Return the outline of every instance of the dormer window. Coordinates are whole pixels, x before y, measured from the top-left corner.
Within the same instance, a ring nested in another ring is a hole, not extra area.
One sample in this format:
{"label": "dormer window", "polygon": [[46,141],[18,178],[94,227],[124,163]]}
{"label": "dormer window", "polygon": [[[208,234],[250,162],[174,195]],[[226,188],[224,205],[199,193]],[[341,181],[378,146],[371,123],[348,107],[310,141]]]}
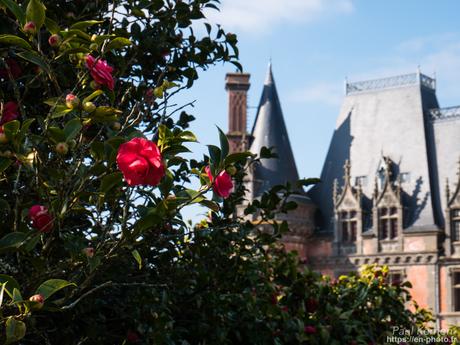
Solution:
{"label": "dormer window", "polygon": [[451,222],[452,236],[452,240],[455,241],[460,241],[460,208],[456,208],[451,210]]}
{"label": "dormer window", "polygon": [[396,207],[383,207],[379,209],[379,231],[380,239],[386,240],[390,240],[395,239],[398,235],[398,211]]}
{"label": "dormer window", "polygon": [[340,211],[340,222],[342,234],[342,242],[347,243],[352,243],[356,242],[357,237],[358,221],[357,212],[353,210],[351,211]]}

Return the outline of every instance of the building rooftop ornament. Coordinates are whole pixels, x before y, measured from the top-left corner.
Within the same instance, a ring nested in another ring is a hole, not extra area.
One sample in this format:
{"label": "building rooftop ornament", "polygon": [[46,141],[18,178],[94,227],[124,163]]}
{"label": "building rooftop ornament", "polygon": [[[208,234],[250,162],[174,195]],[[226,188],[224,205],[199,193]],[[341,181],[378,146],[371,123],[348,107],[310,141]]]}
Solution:
{"label": "building rooftop ornament", "polygon": [[451,106],[453,107],[437,108],[436,108],[428,110],[428,114],[431,120],[434,121],[438,121],[455,119],[460,117],[460,106]]}
{"label": "building rooftop ornament", "polygon": [[365,81],[351,82],[346,81],[346,95],[380,90],[400,87],[407,86],[420,85],[435,92],[436,88],[436,80],[425,75],[418,71],[415,73],[405,74],[391,77],[369,80]]}

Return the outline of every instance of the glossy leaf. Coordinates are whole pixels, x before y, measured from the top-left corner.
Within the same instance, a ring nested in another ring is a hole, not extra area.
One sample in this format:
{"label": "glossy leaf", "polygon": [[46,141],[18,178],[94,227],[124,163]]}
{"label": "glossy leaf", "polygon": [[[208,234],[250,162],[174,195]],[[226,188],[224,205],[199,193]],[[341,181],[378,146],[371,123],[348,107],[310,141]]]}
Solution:
{"label": "glossy leaf", "polygon": [[14,343],[20,340],[25,336],[26,332],[26,327],[25,323],[19,320],[17,320],[13,317],[9,317],[6,322],[5,326],[6,334],[6,340],[5,345]]}
{"label": "glossy leaf", "polygon": [[82,126],[81,122],[79,118],[75,118],[67,122],[67,123],[64,128],[63,131],[65,138],[66,141],[69,141],[75,138],[81,130]]}
{"label": "glossy leaf", "polygon": [[220,145],[221,151],[221,155],[220,160],[223,161],[227,156],[229,152],[229,144],[228,139],[224,132],[218,127],[217,128],[219,133]]}
{"label": "glossy leaf", "polygon": [[12,160],[4,157],[0,157],[0,173],[6,170],[13,162]]}
{"label": "glossy leaf", "polygon": [[66,287],[71,286],[76,286],[76,284],[60,279],[51,279],[46,281],[39,286],[36,291],[36,294],[40,294],[44,297],[45,301],[47,299],[57,292]]}
{"label": "glossy leaf", "polygon": [[13,295],[14,289],[20,290],[20,286],[18,282],[12,277],[8,275],[0,274],[0,283],[6,284],[5,286],[5,290],[10,297],[11,298],[13,298]]}
{"label": "glossy leaf", "polygon": [[31,21],[35,23],[37,30],[39,30],[43,25],[45,21],[45,7],[41,1],[39,0],[29,0],[29,2],[26,9],[26,21],[29,22]]}
{"label": "glossy leaf", "polygon": [[51,34],[58,34],[61,30],[61,29],[57,23],[49,18],[45,18],[45,25],[48,30]]}
{"label": "glossy leaf", "polygon": [[21,38],[15,35],[3,34],[4,35],[0,35],[0,44],[5,45],[10,45],[14,47],[20,47],[26,49],[32,49],[32,48],[28,42]]}
{"label": "glossy leaf", "polygon": [[119,49],[124,47],[132,45],[132,43],[129,39],[121,37],[118,37],[109,42],[106,47],[107,50]]}
{"label": "glossy leaf", "polygon": [[18,20],[22,27],[25,23],[26,17],[24,10],[18,5],[16,1],[10,0],[0,0],[0,4],[9,9]]}
{"label": "glossy leaf", "polygon": [[139,270],[142,269],[142,259],[140,253],[139,254],[138,250],[134,250],[131,252],[133,256],[138,264]]}
{"label": "glossy leaf", "polygon": [[115,172],[103,177],[101,183],[100,191],[103,193],[107,193],[109,191],[117,185],[121,186],[122,182],[122,177],[123,177],[122,173],[118,172]]}
{"label": "glossy leaf", "polygon": [[4,250],[14,248],[18,248],[21,246],[28,236],[24,233],[15,231],[17,232],[12,232],[4,236],[0,239],[0,252]]}
{"label": "glossy leaf", "polygon": [[18,56],[25,60],[26,60],[38,66],[44,70],[47,74],[50,74],[50,67],[47,63],[41,56],[34,52],[30,51],[23,51],[25,52],[20,52],[16,54]]}
{"label": "glossy leaf", "polygon": [[70,29],[84,30],[89,27],[95,25],[103,23],[103,21],[95,20],[88,20],[86,21],[82,21],[75,23],[71,25]]}

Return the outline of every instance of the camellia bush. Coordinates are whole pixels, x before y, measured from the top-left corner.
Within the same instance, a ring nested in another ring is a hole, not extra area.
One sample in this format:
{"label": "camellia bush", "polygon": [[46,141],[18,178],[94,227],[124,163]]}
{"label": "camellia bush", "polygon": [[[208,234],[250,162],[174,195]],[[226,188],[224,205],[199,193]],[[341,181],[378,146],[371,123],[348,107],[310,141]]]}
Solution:
{"label": "camellia bush", "polygon": [[[287,223],[276,221],[276,214],[296,207],[289,199],[291,186],[277,186],[252,203],[245,203],[243,179],[248,169],[260,159],[272,157],[269,149],[262,150],[260,158],[247,152],[230,154],[226,137],[219,129],[220,146],[209,145],[209,154],[201,160],[190,159],[188,143],[198,141],[188,125],[194,118],[184,105],[175,106],[172,100],[178,92],[191,87],[201,72],[219,61],[233,64],[240,69],[236,36],[206,22],[204,12],[218,9],[218,0],[107,0],[84,1],[0,0],[0,342],[4,344],[248,344],[383,344],[394,326],[425,329],[432,317],[425,310],[407,308],[410,298],[405,285],[388,286],[383,268],[367,268],[361,273],[333,282],[313,272],[301,270],[296,254],[284,252],[278,241],[288,229]],[[209,210],[209,217],[192,228],[181,216],[182,208],[198,203]],[[259,214],[260,222],[273,224],[270,232],[258,230],[258,224],[237,216],[236,207]],[[199,181],[197,189],[190,188],[192,180]],[[299,183],[306,185],[316,180],[304,180]]]}

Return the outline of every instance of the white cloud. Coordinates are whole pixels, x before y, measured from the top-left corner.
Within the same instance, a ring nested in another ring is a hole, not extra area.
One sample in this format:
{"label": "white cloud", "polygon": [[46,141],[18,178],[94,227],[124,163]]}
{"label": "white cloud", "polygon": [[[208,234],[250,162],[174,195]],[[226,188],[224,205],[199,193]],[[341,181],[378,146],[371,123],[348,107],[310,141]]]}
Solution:
{"label": "white cloud", "polygon": [[[376,79],[416,72],[419,65],[422,73],[431,77],[436,77],[437,85],[437,95],[441,107],[460,105],[460,34],[445,33],[438,35],[422,37],[416,37],[398,44],[386,54],[374,59],[371,64],[378,67],[360,71],[350,74],[348,80],[351,82]],[[320,80],[314,81],[310,80],[308,85],[292,92],[291,101],[313,103],[325,105],[339,105],[344,98],[343,81],[328,81]]]}
{"label": "white cloud", "polygon": [[221,24],[228,30],[232,30],[237,32],[264,33],[271,30],[276,26],[294,22],[299,23],[303,23],[318,19],[319,17],[333,13],[349,13],[353,11],[353,5],[352,0],[287,0],[283,1],[279,0],[223,0],[220,12],[210,10],[207,14],[208,19],[212,22]]}
{"label": "white cloud", "polygon": [[[433,36],[419,37],[406,41],[402,42],[391,52],[376,61],[376,64],[384,67],[371,71],[353,77],[352,80],[362,80],[415,72],[419,65],[422,73],[432,77],[435,75],[437,82],[437,93],[438,99],[441,99],[441,106],[454,105],[451,103],[460,104],[459,84],[460,76],[460,34],[445,33]],[[450,104],[443,104],[444,101]]]}
{"label": "white cloud", "polygon": [[335,106],[340,105],[344,94],[343,85],[339,80],[332,82],[322,82],[314,83],[305,87],[295,91],[291,94],[290,99],[295,102],[303,102],[317,104],[321,104]]}

